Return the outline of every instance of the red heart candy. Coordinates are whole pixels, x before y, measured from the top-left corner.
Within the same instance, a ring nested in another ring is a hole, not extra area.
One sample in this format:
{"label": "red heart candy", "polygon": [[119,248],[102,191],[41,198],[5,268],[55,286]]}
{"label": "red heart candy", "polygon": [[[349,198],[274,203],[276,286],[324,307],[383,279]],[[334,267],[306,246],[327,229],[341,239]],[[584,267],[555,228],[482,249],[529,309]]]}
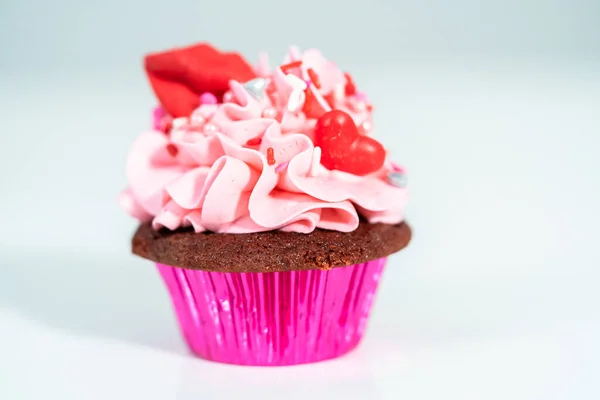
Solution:
{"label": "red heart candy", "polygon": [[321,163],[329,169],[342,171],[357,175],[365,175],[378,171],[384,164],[386,153],[384,147],[377,141],[370,137],[361,135],[351,116],[340,110],[332,110],[320,116],[315,126],[315,145],[321,147],[322,153]]}
{"label": "red heart candy", "polygon": [[255,78],[255,74],[252,68],[239,54],[221,52],[207,44],[199,44],[191,46],[145,56],[145,68],[151,84],[154,91],[164,109],[173,117],[189,116],[193,110],[199,106],[200,102],[199,96],[204,92],[213,93],[218,99],[229,89],[229,81],[233,79],[242,82]]}

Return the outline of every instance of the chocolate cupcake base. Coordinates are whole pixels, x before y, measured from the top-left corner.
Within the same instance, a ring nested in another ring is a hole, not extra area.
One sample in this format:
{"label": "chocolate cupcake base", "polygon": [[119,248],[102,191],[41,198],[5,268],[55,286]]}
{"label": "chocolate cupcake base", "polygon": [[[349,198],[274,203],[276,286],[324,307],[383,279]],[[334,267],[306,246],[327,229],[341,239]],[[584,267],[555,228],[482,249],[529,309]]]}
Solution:
{"label": "chocolate cupcake base", "polygon": [[241,272],[279,272],[305,270],[326,270],[358,264],[383,258],[404,248],[411,240],[411,228],[404,222],[397,225],[361,223],[355,231],[347,233],[318,229],[309,234],[274,231],[244,234],[196,233],[192,230],[162,231],[154,231],[149,223],[140,225],[132,240],[132,253],[161,264],[188,269],[230,273]]}

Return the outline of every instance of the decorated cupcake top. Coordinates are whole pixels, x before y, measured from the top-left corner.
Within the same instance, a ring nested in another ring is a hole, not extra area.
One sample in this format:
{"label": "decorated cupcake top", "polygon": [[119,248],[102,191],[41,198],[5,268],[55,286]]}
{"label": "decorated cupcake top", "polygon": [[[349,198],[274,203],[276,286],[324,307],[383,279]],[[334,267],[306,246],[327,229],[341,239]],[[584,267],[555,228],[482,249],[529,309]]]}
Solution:
{"label": "decorated cupcake top", "polygon": [[402,221],[407,198],[403,168],[391,161],[384,147],[370,136],[372,129],[372,107],[366,95],[357,88],[350,75],[345,73],[316,50],[300,51],[293,47],[282,64],[271,70],[264,56],[257,67],[252,67],[237,53],[221,53],[206,43],[151,55],[145,57],[145,68],[160,105],[155,111],[153,129],[140,135],[131,146],[127,161],[128,188],[119,196],[122,207],[141,222],[151,221],[155,229],[166,228],[171,230],[191,226],[196,232],[243,233],[276,230],[310,233],[316,228],[349,232],[357,229],[360,218],[372,223],[396,224]]}

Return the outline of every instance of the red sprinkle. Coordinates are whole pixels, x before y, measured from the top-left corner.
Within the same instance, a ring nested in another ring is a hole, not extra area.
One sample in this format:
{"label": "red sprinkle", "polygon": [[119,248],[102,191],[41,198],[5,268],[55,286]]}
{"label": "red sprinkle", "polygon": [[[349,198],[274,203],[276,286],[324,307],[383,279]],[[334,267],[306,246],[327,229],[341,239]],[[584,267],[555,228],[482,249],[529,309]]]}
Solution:
{"label": "red sprinkle", "polygon": [[303,107],[303,112],[309,117],[310,117],[312,112],[315,100],[310,89],[308,87],[305,91],[305,101]]}
{"label": "red sprinkle", "polygon": [[272,166],[273,165],[277,162],[276,161],[274,157],[274,149],[271,147],[270,146],[267,150],[267,159],[268,165]]}
{"label": "red sprinkle", "polygon": [[330,93],[330,94],[323,96],[323,97],[328,104],[329,104],[333,109],[336,103],[335,98],[335,97],[333,93]]}
{"label": "red sprinkle", "polygon": [[366,106],[367,111],[372,112],[373,110],[373,106],[369,104],[369,105]]}
{"label": "red sprinkle", "polygon": [[280,65],[280,69],[284,72],[288,71],[287,70],[299,67],[302,65],[302,61],[295,61],[281,66]]}
{"label": "red sprinkle", "polygon": [[303,111],[306,115],[307,117],[312,118],[317,118],[321,115],[318,115],[316,111],[318,106],[317,100],[310,89],[308,87],[305,91],[305,101],[303,107]]}
{"label": "red sprinkle", "polygon": [[311,67],[307,71],[309,77],[317,89],[319,89],[321,88],[321,84],[318,76]]}
{"label": "red sprinkle", "polygon": [[169,134],[172,128],[172,119],[170,118],[163,118],[160,122],[160,129],[163,133],[168,134]]}
{"label": "red sprinkle", "polygon": [[348,95],[353,95],[357,92],[355,84],[352,78],[348,73],[344,73],[345,76],[347,81],[345,87],[345,94]]}
{"label": "red sprinkle", "polygon": [[178,153],[179,150],[178,149],[173,143],[169,143],[166,147],[167,152],[173,157],[176,157]]}
{"label": "red sprinkle", "polygon": [[249,139],[246,143],[247,146],[253,146],[260,145],[262,142],[262,138],[258,137],[254,137],[256,138]]}

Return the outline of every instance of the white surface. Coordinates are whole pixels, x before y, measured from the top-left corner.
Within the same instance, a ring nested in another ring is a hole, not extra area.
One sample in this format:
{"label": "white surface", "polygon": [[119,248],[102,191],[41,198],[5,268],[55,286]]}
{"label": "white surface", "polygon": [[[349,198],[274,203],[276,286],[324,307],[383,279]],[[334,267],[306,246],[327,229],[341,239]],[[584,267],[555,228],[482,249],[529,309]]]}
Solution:
{"label": "white surface", "polygon": [[386,271],[366,337],[359,350],[342,359],[306,366],[270,369],[225,366],[191,358],[180,338],[165,291],[151,264],[128,255],[129,237],[134,225],[116,206],[115,197],[124,184],[124,158],[129,144],[147,121],[152,98],[138,70],[73,75],[56,73],[34,80],[19,72],[2,81],[0,109],[3,132],[0,137],[1,220],[0,239],[0,399],[154,399],[299,398],[460,399],[598,399],[600,394],[597,386],[600,324],[598,312],[600,197],[600,65],[591,63],[553,65],[513,63],[461,64],[398,65],[355,71],[356,79],[376,103],[376,134],[409,169],[412,195],[408,218],[416,233],[409,248],[393,257]]}

